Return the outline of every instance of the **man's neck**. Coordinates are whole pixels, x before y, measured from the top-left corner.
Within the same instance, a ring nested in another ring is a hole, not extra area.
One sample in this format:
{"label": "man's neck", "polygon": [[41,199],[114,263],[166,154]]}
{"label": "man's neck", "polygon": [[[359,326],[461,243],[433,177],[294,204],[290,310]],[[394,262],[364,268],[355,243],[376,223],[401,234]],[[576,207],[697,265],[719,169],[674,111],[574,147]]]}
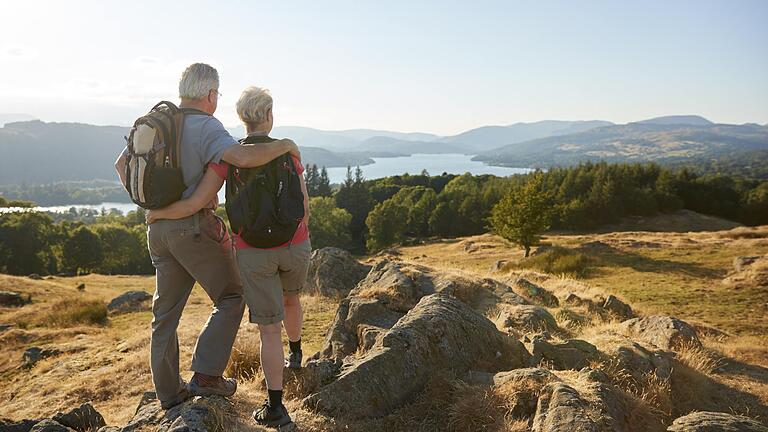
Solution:
{"label": "man's neck", "polygon": [[192,108],[212,115],[213,114],[210,110],[207,103],[203,101],[192,100],[186,99],[182,99],[179,105],[180,108]]}

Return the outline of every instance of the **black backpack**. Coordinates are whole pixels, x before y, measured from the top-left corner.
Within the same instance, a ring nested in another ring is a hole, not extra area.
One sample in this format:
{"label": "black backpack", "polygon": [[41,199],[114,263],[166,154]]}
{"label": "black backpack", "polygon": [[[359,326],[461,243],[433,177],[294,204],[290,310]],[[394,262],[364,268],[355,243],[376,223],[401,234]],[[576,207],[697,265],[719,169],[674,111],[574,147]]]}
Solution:
{"label": "black backpack", "polygon": [[186,188],[180,165],[180,146],[184,121],[184,112],[171,102],[163,101],[153,107],[149,113],[136,120],[127,139],[127,153],[125,173],[126,182],[125,186],[133,202],[144,209],[158,209],[179,200]]}
{"label": "black backpack", "polygon": [[[226,183],[226,209],[232,231],[238,234],[248,244],[257,248],[272,248],[284,244],[292,239],[304,215],[304,197],[301,187],[300,178],[290,154],[284,154],[264,165],[253,168],[239,168],[230,165]],[[250,136],[240,142],[247,144],[271,142],[275,140],[267,136]]]}

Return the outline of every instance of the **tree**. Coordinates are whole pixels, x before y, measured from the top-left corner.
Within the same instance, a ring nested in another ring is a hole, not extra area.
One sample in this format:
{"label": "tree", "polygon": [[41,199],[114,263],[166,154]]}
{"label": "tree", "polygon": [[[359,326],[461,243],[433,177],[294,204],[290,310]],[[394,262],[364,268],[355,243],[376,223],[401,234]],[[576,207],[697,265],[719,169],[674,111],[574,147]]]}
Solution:
{"label": "tree", "polygon": [[57,271],[57,264],[52,248],[59,227],[53,225],[52,219],[46,214],[34,212],[0,214],[0,272],[18,275],[53,273]]}
{"label": "tree", "polygon": [[529,256],[531,246],[538,244],[540,234],[549,227],[550,217],[548,206],[548,198],[540,189],[542,179],[541,175],[537,175],[532,178],[521,188],[513,188],[493,208],[490,221],[493,229],[500,236],[521,246],[525,251],[525,257]]}
{"label": "tree", "polygon": [[327,197],[331,196],[332,192],[327,170],[324,165],[321,170],[318,182],[317,189],[317,196]]}
{"label": "tree", "polygon": [[101,241],[98,235],[92,230],[85,226],[81,226],[72,232],[68,239],[64,242],[62,252],[62,257],[64,264],[69,270],[77,273],[93,271],[98,267],[103,258],[103,251]]}
{"label": "tree", "polygon": [[305,168],[305,182],[307,190],[309,196],[318,196],[318,192],[319,184],[320,179],[318,173],[318,169],[316,164],[311,165],[307,164]]}
{"label": "tree", "polygon": [[351,241],[349,226],[352,220],[352,216],[348,211],[336,207],[333,197],[312,197],[309,202],[310,212],[311,215],[309,225],[312,244],[314,248],[320,248],[329,246],[333,246],[343,248],[349,248]]}
{"label": "tree", "polygon": [[350,166],[347,169],[347,177],[334,197],[337,207],[347,210],[352,216],[352,220],[350,224],[350,232],[352,239],[352,249],[361,251],[365,249],[366,219],[374,204],[369,191],[362,175],[362,171],[358,167],[353,178]]}
{"label": "tree", "polygon": [[366,220],[366,224],[369,230],[369,234],[366,244],[369,251],[373,251],[378,250],[403,240],[407,227],[408,209],[395,201],[391,199],[377,205],[368,215]]}
{"label": "tree", "polygon": [[454,225],[457,215],[446,202],[439,202],[431,214],[428,221],[429,229],[431,233],[440,237],[454,237]]}
{"label": "tree", "polygon": [[109,274],[134,274],[147,273],[147,267],[140,264],[142,260],[147,261],[149,257],[147,251],[145,244],[145,239],[136,235],[132,229],[120,224],[110,223],[112,224],[98,224],[93,226],[94,231],[98,234],[102,245],[108,246],[103,248],[103,258],[94,269],[100,273]]}

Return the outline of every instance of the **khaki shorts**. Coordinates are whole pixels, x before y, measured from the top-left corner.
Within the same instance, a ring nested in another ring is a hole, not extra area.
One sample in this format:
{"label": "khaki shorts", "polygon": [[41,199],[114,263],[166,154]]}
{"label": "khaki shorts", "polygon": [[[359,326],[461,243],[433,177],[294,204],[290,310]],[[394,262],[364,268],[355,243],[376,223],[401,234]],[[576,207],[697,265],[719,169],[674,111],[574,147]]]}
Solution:
{"label": "khaki shorts", "polygon": [[270,250],[251,248],[237,250],[237,260],[244,289],[245,299],[249,309],[249,319],[251,323],[267,325],[281,322],[284,318],[283,294],[297,294],[303,289],[306,282],[311,252],[311,244],[309,239],[301,243]]}

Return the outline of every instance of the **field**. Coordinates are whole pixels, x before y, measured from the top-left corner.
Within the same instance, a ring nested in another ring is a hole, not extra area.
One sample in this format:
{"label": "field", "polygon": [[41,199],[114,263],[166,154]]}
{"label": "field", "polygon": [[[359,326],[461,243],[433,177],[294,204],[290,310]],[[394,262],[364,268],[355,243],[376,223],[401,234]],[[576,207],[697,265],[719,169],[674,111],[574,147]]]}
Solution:
{"label": "field", "polygon": [[[522,262],[522,251],[493,235],[435,241],[391,250],[365,259],[372,262],[385,257],[430,267],[434,270],[507,280],[523,275],[536,280],[562,298],[570,291],[583,296],[617,294],[643,314],[670,314],[696,324],[705,336],[706,346],[723,356],[716,380],[754,396],[764,406],[768,405],[768,290],[764,285],[756,287],[723,283],[733,270],[734,257],[768,254],[768,226],[757,230],[738,229],[729,231],[686,233],[619,232],[584,235],[547,235],[537,256],[555,248],[569,255],[581,254],[582,277],[574,278],[565,274],[544,274]],[[0,324],[12,324],[0,333],[0,418],[22,419],[45,416],[90,400],[110,424],[123,424],[132,416],[141,394],[152,389],[148,363],[150,312],[103,317],[103,304],[126,290],[153,291],[153,277],[91,275],[71,278],[55,277],[42,280],[0,275],[0,290],[10,290],[32,296],[32,303],[20,308],[0,308]],[[303,338],[307,355],[319,350],[336,309],[336,301],[320,297],[304,296],[305,318]],[[179,329],[182,370],[188,370],[195,339],[210,310],[211,303],[197,286],[188,304]],[[258,342],[255,328],[243,321],[232,371],[258,365],[256,353]],[[264,399],[265,393],[258,374],[243,383],[233,401],[243,419]],[[20,368],[23,350],[33,346],[56,349],[57,353],[29,369]],[[296,410],[298,401],[289,399],[288,406],[309,431],[316,420],[309,412]],[[245,425],[242,430],[258,430]],[[85,283],[84,291],[76,288]]]}

